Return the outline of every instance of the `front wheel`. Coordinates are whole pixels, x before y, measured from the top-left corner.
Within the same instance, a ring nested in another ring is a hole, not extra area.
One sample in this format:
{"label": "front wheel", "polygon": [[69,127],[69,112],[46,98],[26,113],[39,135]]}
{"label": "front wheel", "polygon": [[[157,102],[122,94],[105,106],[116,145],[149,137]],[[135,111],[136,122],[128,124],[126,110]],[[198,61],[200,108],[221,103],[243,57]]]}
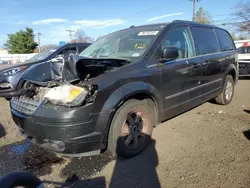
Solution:
{"label": "front wheel", "polygon": [[215,98],[215,99],[217,103],[222,105],[226,105],[230,103],[231,103],[234,93],[234,86],[235,86],[233,77],[231,75],[227,75],[224,85],[222,92],[219,96]]}
{"label": "front wheel", "polygon": [[148,146],[150,142],[153,129],[153,127],[155,124],[155,113],[152,113],[152,109],[155,109],[152,103],[147,102],[133,99],[126,102],[117,110],[111,123],[108,141],[108,149],[114,154],[118,156],[125,157],[125,158],[132,157],[138,154],[144,150]]}

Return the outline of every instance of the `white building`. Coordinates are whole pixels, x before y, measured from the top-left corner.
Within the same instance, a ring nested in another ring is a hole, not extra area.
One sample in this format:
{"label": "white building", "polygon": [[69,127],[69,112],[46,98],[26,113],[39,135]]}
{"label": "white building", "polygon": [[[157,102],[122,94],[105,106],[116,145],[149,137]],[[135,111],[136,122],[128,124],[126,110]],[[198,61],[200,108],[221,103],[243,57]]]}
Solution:
{"label": "white building", "polygon": [[6,49],[0,49],[0,55],[7,55],[8,54],[8,50]]}

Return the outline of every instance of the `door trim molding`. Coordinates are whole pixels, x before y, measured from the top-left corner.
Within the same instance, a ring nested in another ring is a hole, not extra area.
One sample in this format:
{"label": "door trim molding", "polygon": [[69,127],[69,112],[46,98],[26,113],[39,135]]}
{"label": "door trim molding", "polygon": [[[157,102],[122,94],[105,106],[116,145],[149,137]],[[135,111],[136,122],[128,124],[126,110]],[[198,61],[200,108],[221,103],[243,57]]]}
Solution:
{"label": "door trim molding", "polygon": [[196,97],[183,102],[178,104],[166,109],[164,109],[164,111],[169,110],[184,104],[192,101],[202,97],[206,95],[210,94],[217,91],[221,89],[223,87],[219,87],[203,94]]}
{"label": "door trim molding", "polygon": [[168,96],[165,97],[165,100],[172,99],[170,98],[176,97],[180,95],[184,95],[183,94],[191,92],[195,90],[200,89],[211,84],[222,81],[224,79],[220,78],[222,79],[218,79],[204,84],[194,87],[190,89],[185,90],[181,92]]}

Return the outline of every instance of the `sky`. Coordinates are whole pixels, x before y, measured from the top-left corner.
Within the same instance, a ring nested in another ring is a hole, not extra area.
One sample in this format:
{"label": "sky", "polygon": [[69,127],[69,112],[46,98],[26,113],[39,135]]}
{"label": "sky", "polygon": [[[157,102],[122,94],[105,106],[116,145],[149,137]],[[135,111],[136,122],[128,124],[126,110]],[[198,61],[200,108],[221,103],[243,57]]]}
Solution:
{"label": "sky", "polygon": [[[84,31],[86,35],[96,38],[114,31],[126,28],[132,25],[141,25],[155,23],[169,22],[175,20],[192,20],[192,2],[188,0],[0,0],[0,23],[1,27],[0,32],[0,47],[2,47],[7,38],[7,34],[16,32],[27,27],[33,28],[35,34],[39,32],[41,35],[41,45],[50,44],[59,44],[60,41],[69,41],[69,34],[66,30],[76,30],[80,29]],[[196,9],[202,6],[204,10],[209,12],[216,24],[220,24],[226,22],[237,19],[230,15],[235,10],[233,9],[240,0],[201,0],[196,4]],[[37,37],[34,38],[37,42]]]}

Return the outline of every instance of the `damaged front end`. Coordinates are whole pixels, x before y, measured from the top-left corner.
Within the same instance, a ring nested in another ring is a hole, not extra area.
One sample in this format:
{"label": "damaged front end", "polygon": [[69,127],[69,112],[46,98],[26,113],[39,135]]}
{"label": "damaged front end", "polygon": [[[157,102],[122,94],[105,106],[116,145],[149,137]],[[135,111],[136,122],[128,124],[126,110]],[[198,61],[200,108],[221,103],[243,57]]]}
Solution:
{"label": "damaged front end", "polygon": [[70,107],[79,106],[93,102],[98,92],[98,85],[89,82],[91,78],[99,76],[109,70],[123,66],[129,62],[127,59],[94,59],[75,56],[70,56],[65,60],[53,62],[51,61],[35,65],[26,70],[21,82],[20,95],[13,97],[11,103],[13,108],[18,111],[25,114],[30,115],[35,111],[42,102],[46,103],[48,102],[52,104]]}

